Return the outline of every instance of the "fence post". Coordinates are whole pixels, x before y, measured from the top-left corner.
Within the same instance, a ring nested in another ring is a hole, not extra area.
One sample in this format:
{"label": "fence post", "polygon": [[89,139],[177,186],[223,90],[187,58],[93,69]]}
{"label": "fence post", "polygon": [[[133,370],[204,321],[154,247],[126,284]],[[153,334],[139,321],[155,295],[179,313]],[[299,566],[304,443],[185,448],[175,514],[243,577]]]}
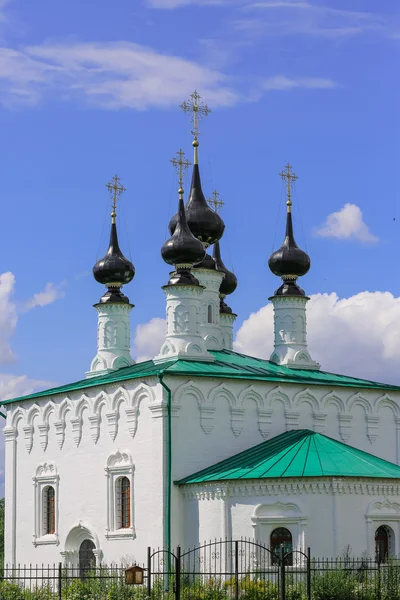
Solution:
{"label": "fence post", "polygon": [[59,562],[58,567],[58,599],[61,600],[62,600],[62,564],[63,563]]}
{"label": "fence post", "polygon": [[307,550],[307,596],[308,600],[311,600],[311,554],[310,547],[308,547]]}
{"label": "fence post", "polygon": [[181,549],[179,545],[178,545],[176,550],[175,567],[175,600],[180,600],[181,582]]}
{"label": "fence post", "polygon": [[285,592],[285,557],[284,546],[285,545],[281,544],[280,553],[280,600],[285,600],[286,593]]}
{"label": "fence post", "polygon": [[378,574],[378,585],[377,596],[377,600],[381,600],[381,562],[378,558],[377,568]]}
{"label": "fence post", "polygon": [[151,548],[150,545],[147,549],[147,594],[150,599],[151,593]]}
{"label": "fence post", "polygon": [[234,560],[235,576],[235,600],[238,600],[239,596],[239,542],[237,539],[235,542],[235,551],[234,555],[235,561]]}

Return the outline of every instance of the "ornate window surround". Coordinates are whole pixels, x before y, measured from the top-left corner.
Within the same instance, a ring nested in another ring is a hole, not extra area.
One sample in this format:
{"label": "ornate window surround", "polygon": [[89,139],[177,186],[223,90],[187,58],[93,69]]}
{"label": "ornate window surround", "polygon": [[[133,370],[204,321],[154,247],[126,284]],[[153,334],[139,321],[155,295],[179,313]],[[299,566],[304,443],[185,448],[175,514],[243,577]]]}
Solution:
{"label": "ornate window surround", "polygon": [[[59,477],[56,465],[52,462],[43,462],[37,467],[35,476],[33,477],[34,493],[34,523],[33,544],[35,547],[39,545],[48,545],[52,544],[59,545],[59,537],[58,533],[59,523]],[[52,534],[44,534],[45,515],[44,514],[45,507],[44,500],[44,489],[49,486],[53,487],[55,492],[54,506],[55,512],[55,532]]]}
{"label": "ornate window surround", "polygon": [[[134,498],[134,488],[133,483],[134,467],[131,455],[129,451],[118,451],[108,456],[107,463],[105,470],[107,481],[107,517],[106,538],[110,540],[127,539],[134,539],[136,536],[134,524],[134,508],[133,504]],[[127,477],[130,483],[130,527],[118,529],[117,510],[117,481],[122,477]]]}

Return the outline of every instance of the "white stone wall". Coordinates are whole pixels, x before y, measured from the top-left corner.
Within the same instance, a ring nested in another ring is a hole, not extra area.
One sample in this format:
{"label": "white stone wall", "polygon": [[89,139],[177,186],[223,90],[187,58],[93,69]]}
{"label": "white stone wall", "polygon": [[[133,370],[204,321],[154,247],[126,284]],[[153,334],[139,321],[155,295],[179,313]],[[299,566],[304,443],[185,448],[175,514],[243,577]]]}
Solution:
{"label": "white stone wall", "polygon": [[[61,559],[76,560],[71,552],[85,536],[94,539],[99,560],[119,562],[126,555],[140,562],[145,560],[147,546],[163,545],[163,518],[166,478],[166,414],[165,395],[155,377],[143,381],[133,380],[123,384],[89,389],[66,396],[62,394],[9,406],[5,431],[6,441],[6,561],[23,563],[54,563]],[[293,385],[207,378],[190,378],[165,375],[164,382],[172,388],[172,479],[177,480],[289,429],[304,428],[313,429],[399,464],[400,416],[399,393],[382,394],[377,391]],[[252,535],[253,527],[251,518],[256,505],[266,503],[262,495],[232,502],[231,516],[227,517],[227,506],[218,499],[217,504],[198,503],[194,513],[185,512],[189,502],[177,486],[172,487],[172,545],[192,544],[193,540],[224,535]],[[308,518],[309,543],[314,546],[319,527],[314,508],[322,502],[326,523],[333,510],[340,511],[344,524],[336,543],[338,553],[352,534],[355,514],[361,512],[365,520],[364,495],[358,493],[338,496],[335,510],[329,494],[310,494],[294,499],[283,493],[274,496],[273,502],[292,503]],[[107,462],[113,454],[112,464],[132,463],[134,536],[113,536],[106,530],[109,519]],[[57,478],[58,489],[58,519],[56,539],[42,540],[35,538],[35,494],[41,482],[39,473]],[[384,503],[398,528],[395,494],[384,493],[368,495],[369,500]],[[361,536],[359,549],[367,542]],[[348,540],[356,552],[355,541]]]}
{"label": "white stone wall", "polygon": [[[96,388],[65,397],[59,396],[34,402],[26,401],[7,410],[6,441],[6,561],[16,563],[52,563],[64,559],[75,562],[76,556],[67,553],[73,548],[75,538],[77,545],[86,538],[93,539],[100,558],[106,562],[117,561],[128,555],[139,561],[145,560],[147,545],[162,545],[163,498],[161,482],[163,478],[163,448],[161,391],[155,379],[144,382],[133,381],[121,387],[109,387],[103,391]],[[108,509],[107,462],[111,455],[113,464],[124,463],[123,457],[119,460],[117,453],[130,455],[132,464],[133,534],[125,538],[107,539]],[[58,520],[55,539],[35,540],[35,477],[39,465],[56,470],[59,478],[58,509]]]}
{"label": "white stone wall", "polygon": [[393,532],[393,542],[392,555],[400,555],[400,485],[386,481],[327,478],[319,479],[308,478],[301,481],[289,478],[285,480],[272,480],[261,482],[256,480],[237,483],[222,483],[208,484],[202,487],[195,485],[182,486],[182,494],[185,499],[185,517],[187,525],[185,544],[192,547],[206,540],[247,537],[269,546],[271,532],[278,527],[285,527],[292,533],[293,549],[305,552],[309,546],[313,557],[335,557],[342,554],[346,547],[350,544],[352,556],[359,557],[365,552],[373,559],[375,551],[375,531],[381,525],[389,526]]}

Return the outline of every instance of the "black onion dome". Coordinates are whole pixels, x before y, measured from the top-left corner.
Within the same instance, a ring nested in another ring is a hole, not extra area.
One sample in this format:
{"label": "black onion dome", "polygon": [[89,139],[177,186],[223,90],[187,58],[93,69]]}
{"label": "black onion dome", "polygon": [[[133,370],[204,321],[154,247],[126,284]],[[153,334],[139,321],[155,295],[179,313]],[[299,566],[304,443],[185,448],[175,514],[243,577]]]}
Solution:
{"label": "black onion dome", "polygon": [[109,287],[120,287],[130,282],[133,278],[135,274],[135,268],[131,261],[124,257],[119,247],[116,225],[114,221],[111,226],[110,240],[109,247],[105,256],[96,263],[93,268],[93,274],[96,281]]}
{"label": "black onion dome", "polygon": [[201,262],[194,264],[194,268],[198,268],[212,270],[216,270],[216,265],[213,257],[208,253],[206,253],[204,258]]}
{"label": "black onion dome", "polygon": [[[222,237],[225,227],[224,223],[220,216],[208,206],[202,190],[199,168],[199,164],[194,164],[193,169],[191,187],[188,200],[185,206],[187,223],[193,235],[204,244],[209,245],[213,244]],[[169,226],[172,235],[174,231],[177,223],[177,214],[171,220]]]}
{"label": "black onion dome", "polygon": [[179,199],[177,218],[177,223],[171,238],[165,242],[161,249],[162,258],[167,263],[173,265],[192,265],[201,261],[205,255],[205,250],[203,245],[191,232],[186,219],[184,203],[181,196]]}
{"label": "black onion dome", "polygon": [[224,273],[225,275],[220,287],[220,294],[224,296],[230,295],[236,290],[238,282],[237,278],[233,272],[229,271],[222,261],[219,242],[216,242],[213,249],[213,256],[216,266],[216,270]]}
{"label": "black onion dome", "polygon": [[304,275],[310,270],[310,259],[307,253],[300,249],[295,242],[293,233],[292,216],[291,212],[287,212],[286,233],[285,239],[281,247],[275,252],[271,256],[268,263],[270,269],[274,274],[283,278],[293,276],[296,278]]}

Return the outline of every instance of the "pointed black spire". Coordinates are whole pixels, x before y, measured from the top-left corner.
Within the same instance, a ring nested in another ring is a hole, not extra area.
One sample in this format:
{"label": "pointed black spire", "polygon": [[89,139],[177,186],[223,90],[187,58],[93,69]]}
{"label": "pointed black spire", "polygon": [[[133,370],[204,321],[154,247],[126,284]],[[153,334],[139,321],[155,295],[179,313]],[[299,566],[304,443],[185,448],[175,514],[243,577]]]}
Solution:
{"label": "pointed black spire", "polygon": [[229,271],[222,261],[220,249],[220,245],[219,241],[214,244],[213,250],[213,257],[216,266],[216,270],[224,273],[225,275],[220,287],[220,313],[232,313],[232,309],[227,305],[224,299],[228,295],[232,294],[236,290],[238,282],[237,278],[233,272]]}
{"label": "pointed black spire", "polygon": [[199,285],[198,281],[190,272],[190,268],[196,263],[200,262],[205,257],[205,249],[203,245],[192,233],[188,225],[186,215],[183,198],[183,170],[191,164],[183,159],[184,154],[181,149],[178,153],[179,159],[174,158],[171,162],[179,169],[179,197],[177,219],[171,238],[165,242],[161,249],[161,253],[165,262],[176,267],[176,272],[173,273],[168,284],[193,285]]}
{"label": "pointed black spire", "polygon": [[119,246],[116,223],[116,200],[125,189],[119,185],[119,178],[115,175],[111,183],[106,185],[113,196],[113,207],[111,215],[112,219],[110,237],[109,247],[105,256],[96,263],[93,268],[93,274],[96,281],[107,286],[108,290],[99,301],[102,303],[129,303],[129,300],[121,291],[122,286],[127,284],[134,278],[135,272],[134,266],[122,253]]}
{"label": "pointed black spire", "polygon": [[281,247],[275,252],[271,256],[268,263],[271,271],[276,275],[282,278],[283,283],[278,290],[276,290],[275,295],[299,296],[305,296],[304,291],[298,286],[297,281],[298,277],[305,275],[310,269],[310,258],[307,253],[300,249],[297,245],[294,238],[291,208],[292,204],[291,197],[291,183],[298,178],[291,170],[291,165],[288,163],[285,171],[281,173],[282,178],[287,180],[288,185],[287,198],[286,232],[284,241]]}

